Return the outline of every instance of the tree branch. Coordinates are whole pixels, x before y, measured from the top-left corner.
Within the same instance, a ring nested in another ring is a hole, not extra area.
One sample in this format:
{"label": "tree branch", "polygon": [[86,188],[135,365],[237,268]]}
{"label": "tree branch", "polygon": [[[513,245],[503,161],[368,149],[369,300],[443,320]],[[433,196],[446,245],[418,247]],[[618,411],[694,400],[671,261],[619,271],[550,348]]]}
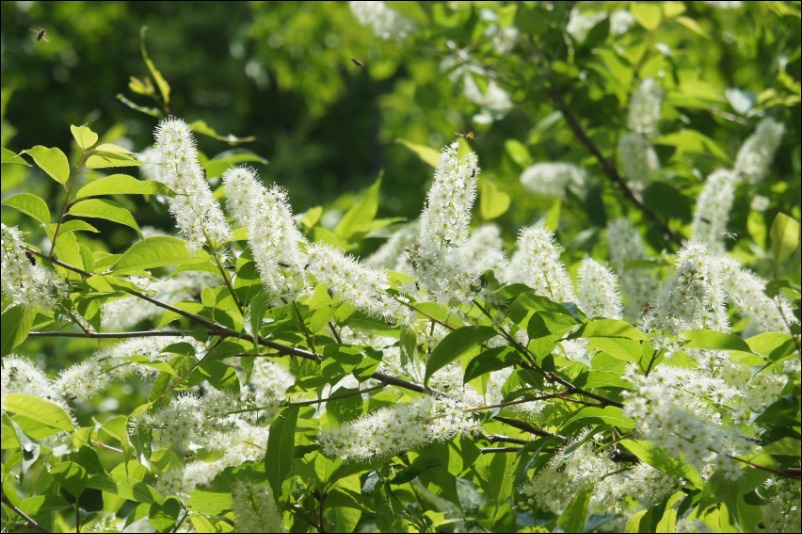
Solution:
{"label": "tree branch", "polygon": [[[230,337],[241,338],[254,343],[254,337],[244,332],[238,332],[213,321],[209,320],[153,298],[134,290],[122,288],[121,291],[151,303],[163,309],[170,311],[208,328],[209,333],[223,338]],[[296,356],[318,362],[322,361],[322,356],[312,352],[258,337],[257,342],[261,345],[271,348],[282,354]],[[27,248],[27,250],[46,261],[86,277],[96,276],[94,274],[47,256],[35,250]]]}
{"label": "tree branch", "polygon": [[[684,239],[670,228],[652,209],[645,205],[643,201],[627,184],[614,165],[603,155],[598,147],[588,135],[582,126],[579,120],[567,104],[558,90],[552,86],[551,80],[547,78],[548,87],[547,92],[549,97],[562,114],[575,136],[588,150],[596,159],[604,172],[622,191],[625,198],[635,205],[642,213],[659,226],[668,240],[680,247],[684,245]],[[534,50],[535,62],[545,68],[545,61],[534,39],[530,37],[530,43]]]}

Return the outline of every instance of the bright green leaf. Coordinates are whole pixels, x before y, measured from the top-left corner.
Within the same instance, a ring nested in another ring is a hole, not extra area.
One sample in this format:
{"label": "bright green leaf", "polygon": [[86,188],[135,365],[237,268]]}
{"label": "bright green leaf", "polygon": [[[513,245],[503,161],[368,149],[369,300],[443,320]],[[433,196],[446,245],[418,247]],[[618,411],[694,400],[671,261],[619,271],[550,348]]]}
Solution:
{"label": "bright green leaf", "polygon": [[114,201],[97,199],[89,199],[72,206],[68,214],[75,217],[80,217],[97,218],[107,220],[130,227],[140,233],[139,227],[129,210],[123,207]]}
{"label": "bright green leaf", "polygon": [[405,146],[419,156],[422,161],[435,168],[439,165],[440,153],[436,150],[430,147],[413,143],[403,139],[397,139],[396,142]]}
{"label": "bright green leaf", "polygon": [[23,152],[31,156],[39,167],[48,175],[59,183],[64,184],[69,180],[70,172],[69,162],[66,155],[58,148],[48,148],[41,146],[36,146]]}
{"label": "bright green leaf", "polygon": [[279,502],[282,496],[282,484],[292,470],[295,444],[295,432],[299,409],[296,405],[285,409],[270,426],[265,461],[266,476],[276,502]]}
{"label": "bright green leaf", "polygon": [[2,313],[0,339],[2,340],[0,344],[2,356],[6,356],[18,345],[26,339],[36,315],[36,311],[23,305],[18,305],[7,309]]}
{"label": "bright green leaf", "polygon": [[497,334],[494,328],[483,326],[467,326],[453,331],[446,336],[434,349],[426,364],[425,383],[428,384],[429,378],[438,370],[465,354],[477,353],[481,348],[481,344]]}
{"label": "bright green leaf", "polygon": [[134,244],[124,253],[113,267],[113,271],[117,274],[125,274],[131,272],[138,272],[142,270],[186,263],[199,263],[207,260],[202,254],[191,256],[186,241],[172,236],[152,236]]}
{"label": "bright green leaf", "polygon": [[[208,136],[218,140],[227,142],[231,144],[251,142],[257,139],[253,136],[243,137],[238,137],[231,134],[224,135],[220,134],[210,126],[204,120],[197,120],[190,124],[190,128],[197,134]],[[263,159],[262,161],[266,163]]]}
{"label": "bright green leaf", "polygon": [[170,94],[171,90],[169,85],[148,55],[145,43],[145,34],[147,30],[147,26],[143,26],[140,31],[141,43],[141,52],[144,60],[160,91],[164,106],[168,108],[170,100]]}
{"label": "bright green leaf", "polygon": [[634,2],[629,7],[631,13],[639,24],[645,29],[649,31],[655,30],[660,24],[662,17],[662,9],[657,3],[639,2]]}
{"label": "bright green leaf", "polygon": [[32,217],[36,220],[44,224],[50,223],[50,213],[47,204],[39,197],[35,195],[27,193],[20,193],[9,198],[2,202],[2,205],[8,206],[13,208]]}
{"label": "bright green leaf", "polygon": [[75,198],[79,199],[98,196],[122,194],[140,194],[145,195],[156,194],[172,196],[172,192],[166,185],[152,181],[143,181],[126,174],[113,174],[88,183],[77,192]]}
{"label": "bright green leaf", "polygon": [[686,342],[685,347],[688,348],[712,350],[732,350],[746,352],[751,352],[749,345],[739,335],[731,334],[709,330],[691,330],[682,333],[681,338]]}
{"label": "bright green leaf", "polygon": [[500,191],[496,185],[485,178],[482,182],[480,194],[480,212],[482,219],[486,221],[499,217],[507,211],[510,205],[510,197],[507,193]]}
{"label": "bright green leaf", "polygon": [[376,216],[378,205],[379,190],[381,185],[381,175],[372,186],[367,189],[362,200],[355,204],[343,217],[340,221],[335,230],[337,236],[347,239],[355,234],[365,232]]}
{"label": "bright green leaf", "polygon": [[793,254],[799,246],[800,240],[800,223],[794,219],[783,213],[778,213],[773,223],[770,231],[772,255],[776,263],[781,263]]}
{"label": "bright green leaf", "polygon": [[576,493],[572,501],[565,509],[558,519],[557,524],[562,528],[564,532],[584,532],[584,528],[588,512],[588,509],[594,486],[591,484],[584,487]]}
{"label": "bright green leaf", "polygon": [[12,413],[26,417],[32,420],[50,427],[67,432],[72,432],[74,429],[73,421],[63,408],[47,400],[34,396],[16,393],[9,393],[4,396],[5,409]]}
{"label": "bright green leaf", "polygon": [[98,140],[98,134],[96,133],[86,126],[77,126],[71,125],[70,127],[72,135],[79,147],[85,150],[90,148],[96,144]]}
{"label": "bright green leaf", "polygon": [[583,325],[570,337],[583,338],[601,337],[610,338],[625,338],[635,340],[642,340],[647,339],[646,335],[625,321],[604,318],[606,319],[594,319]]}
{"label": "bright green leaf", "polygon": [[10,163],[24,165],[30,167],[30,164],[17,154],[12,151],[7,149],[3,147],[0,151],[2,156],[0,162],[5,163]]}

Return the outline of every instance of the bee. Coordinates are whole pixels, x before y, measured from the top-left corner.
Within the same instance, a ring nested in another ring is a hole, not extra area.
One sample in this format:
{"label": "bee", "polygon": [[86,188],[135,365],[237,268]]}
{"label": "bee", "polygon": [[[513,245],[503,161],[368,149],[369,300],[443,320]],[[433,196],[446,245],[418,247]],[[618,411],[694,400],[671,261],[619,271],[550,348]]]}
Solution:
{"label": "bee", "polygon": [[467,133],[455,132],[455,134],[463,137],[468,141],[472,141],[474,140],[476,136],[474,132],[472,131],[468,131]]}
{"label": "bee", "polygon": [[36,265],[36,262],[35,257],[31,251],[27,250],[25,250],[25,255],[29,261],[32,265]]}
{"label": "bee", "polygon": [[641,315],[642,316],[649,312],[653,307],[652,304],[648,303],[645,303],[641,309],[640,313]]}
{"label": "bee", "polygon": [[355,58],[352,57],[351,60],[356,67],[363,68],[365,67],[365,64],[361,61],[359,59]]}
{"label": "bee", "polygon": [[48,40],[46,34],[46,29],[36,29],[32,28],[29,30],[33,32],[36,34],[36,38],[37,42],[42,41],[48,42]]}

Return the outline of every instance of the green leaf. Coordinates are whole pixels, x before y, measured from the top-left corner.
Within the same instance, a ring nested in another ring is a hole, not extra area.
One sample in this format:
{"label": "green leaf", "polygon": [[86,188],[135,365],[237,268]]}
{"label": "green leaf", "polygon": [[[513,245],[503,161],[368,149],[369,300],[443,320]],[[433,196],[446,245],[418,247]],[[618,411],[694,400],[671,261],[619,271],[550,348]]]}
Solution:
{"label": "green leaf", "polygon": [[419,156],[422,161],[435,168],[439,165],[440,153],[436,150],[430,147],[413,143],[403,139],[397,139],[396,142],[406,147]]}
{"label": "green leaf", "polygon": [[80,199],[97,196],[123,194],[140,194],[145,195],[156,194],[172,196],[172,192],[166,185],[152,181],[142,181],[137,179],[132,176],[124,174],[114,174],[99,179],[89,183],[82,187],[76,194],[75,198]]}
{"label": "green leaf", "polygon": [[18,305],[10,308],[3,312],[0,319],[1,325],[0,339],[1,355],[5,356],[26,339],[36,315],[36,311],[23,305]]}
{"label": "green leaf", "polygon": [[86,162],[86,167],[95,169],[121,167],[141,166],[141,164],[130,151],[113,144],[106,143],[97,147],[91,151],[91,155]]}
{"label": "green leaf", "polygon": [[480,196],[480,213],[483,220],[487,221],[498,217],[506,212],[510,205],[510,197],[507,193],[500,191],[494,183],[486,179],[482,181]]}
{"label": "green leaf", "polygon": [[481,344],[496,335],[495,329],[487,326],[466,326],[453,331],[446,336],[434,349],[427,363],[424,383],[428,384],[429,378],[438,370],[465,354],[477,353],[481,348]]}
{"label": "green leaf", "polygon": [[265,313],[270,307],[270,295],[264,292],[260,292],[250,301],[250,309],[251,329],[254,339],[254,350],[258,356],[260,353],[260,346],[258,341],[259,333]]}
{"label": "green leaf", "polygon": [[571,337],[574,338],[592,338],[596,337],[611,338],[623,338],[635,340],[642,340],[647,339],[647,336],[637,329],[624,321],[613,319],[593,319],[580,327]]}
{"label": "green leaf", "polygon": [[185,240],[170,236],[154,236],[142,240],[131,246],[120,258],[112,269],[117,274],[123,274],[142,271],[142,270],[173,265],[204,262],[208,259],[202,254],[191,256]]}
{"label": "green leaf", "polygon": [[39,197],[35,195],[27,193],[20,193],[9,198],[2,202],[2,205],[8,206],[13,208],[32,217],[36,220],[44,224],[50,223],[50,213],[47,204]]}
{"label": "green leaf", "polygon": [[584,528],[588,512],[588,509],[593,491],[595,485],[591,484],[582,488],[576,495],[557,520],[557,524],[562,528],[564,532],[584,532]]}
{"label": "green leaf", "polygon": [[127,106],[132,109],[153,117],[159,119],[163,117],[163,113],[158,109],[159,108],[142,106],[137,104],[125,97],[121,92],[115,95],[117,99]]}
{"label": "green leaf", "polygon": [[781,263],[793,254],[799,245],[800,239],[800,223],[782,212],[777,214],[770,231],[772,255],[776,263]]}
{"label": "green leaf", "polygon": [[182,503],[175,497],[168,497],[163,504],[153,503],[150,508],[149,519],[150,525],[158,532],[166,532],[171,530],[178,520],[182,510]]}
{"label": "green leaf", "polygon": [[748,344],[739,336],[731,334],[709,330],[691,330],[682,333],[680,337],[686,342],[685,347],[690,348],[712,350],[729,350],[740,351],[750,353],[752,352]]}
{"label": "green leaf", "polygon": [[272,490],[274,500],[278,503],[282,496],[282,484],[292,470],[295,444],[295,432],[299,410],[298,406],[292,406],[285,409],[270,426],[265,460],[266,476]]}
{"label": "green leaf", "polygon": [[381,183],[381,175],[372,186],[366,191],[362,200],[353,206],[349,210],[343,217],[335,229],[335,233],[340,237],[347,239],[356,234],[366,232],[369,228],[370,224],[375,218],[378,208],[379,191]]}
{"label": "green leaf", "polygon": [[634,421],[625,415],[622,409],[614,406],[607,406],[603,408],[593,407],[585,407],[577,411],[569,420],[566,424],[585,419],[597,419],[611,426],[614,426],[624,430],[629,430],[635,427]]}
{"label": "green leaf", "polygon": [[156,69],[155,65],[149,57],[147,51],[145,44],[145,34],[147,30],[147,26],[143,26],[140,31],[141,43],[141,52],[144,60],[160,91],[165,109],[169,108],[170,96],[171,91],[170,86],[166,81],[158,69]]}
{"label": "green leaf", "polygon": [[[59,234],[61,235],[72,232],[85,231],[95,233],[99,233],[99,230],[87,222],[79,219],[75,219],[63,222],[59,228]],[[54,223],[47,225],[46,230],[48,235],[52,235],[56,230],[57,224]]]}
{"label": "green leaf", "polygon": [[83,494],[86,487],[87,479],[87,472],[82,466],[74,462],[69,461],[55,464],[50,469],[50,473],[56,480],[60,482],[61,486],[77,499]]}
{"label": "green leaf", "polygon": [[483,352],[474,358],[470,360],[466,367],[464,375],[463,382],[466,383],[475,378],[490,372],[505,368],[515,364],[521,361],[521,355],[511,347],[495,347]]}
{"label": "green leaf", "polygon": [[629,6],[630,11],[640,25],[645,29],[649,31],[655,30],[660,24],[662,17],[662,9],[657,3],[635,2]]}
{"label": "green leaf", "polygon": [[34,396],[16,393],[9,393],[4,396],[5,409],[12,413],[23,416],[49,427],[68,432],[74,431],[74,424],[67,412],[61,407],[47,400]]}
{"label": "green leaf", "polygon": [[24,165],[30,167],[31,165],[16,153],[3,147],[0,150],[1,155],[0,162],[3,163],[8,163]]}
{"label": "green leaf", "polygon": [[[237,137],[231,134],[223,135],[220,134],[206,123],[204,120],[198,120],[191,123],[190,127],[195,134],[205,135],[221,141],[224,141],[233,144],[256,141],[256,137],[252,136],[244,137]],[[263,159],[262,162],[267,163]]]}
{"label": "green leaf", "polygon": [[31,156],[37,165],[47,174],[52,178],[59,183],[64,184],[68,181],[70,172],[69,162],[65,154],[59,148],[47,148],[43,146],[37,146],[22,152]]}
{"label": "green leaf", "polygon": [[75,217],[79,217],[98,218],[110,221],[130,227],[140,233],[138,225],[129,210],[114,201],[97,199],[89,199],[72,206],[68,214]]}
{"label": "green leaf", "polygon": [[706,39],[710,38],[707,32],[699,25],[697,21],[692,18],[684,16],[679,16],[673,19],[673,20],[678,23],[702,37]]}
{"label": "green leaf", "polygon": [[79,147],[85,150],[90,148],[96,144],[98,140],[98,134],[96,133],[86,126],[77,126],[71,125],[70,127],[72,135]]}

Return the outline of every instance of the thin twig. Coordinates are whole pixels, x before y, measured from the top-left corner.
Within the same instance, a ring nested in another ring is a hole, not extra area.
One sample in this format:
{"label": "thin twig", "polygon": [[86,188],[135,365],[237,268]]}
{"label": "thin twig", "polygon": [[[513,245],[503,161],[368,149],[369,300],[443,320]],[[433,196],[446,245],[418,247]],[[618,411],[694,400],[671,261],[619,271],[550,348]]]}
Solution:
{"label": "thin twig", "polygon": [[504,417],[497,416],[493,419],[508,425],[541,437],[553,438],[565,442],[567,438],[557,434],[546,431],[526,422]]}
{"label": "thin twig", "polygon": [[41,525],[10,502],[5,495],[0,496],[0,501],[7,506],[13,511],[27,522],[29,527],[40,532],[49,533],[50,531]]}
{"label": "thin twig", "polygon": [[496,453],[520,452],[523,449],[519,447],[495,447],[493,448],[481,448],[480,451],[483,454]]}
{"label": "thin twig", "polygon": [[496,434],[492,434],[485,437],[486,440],[492,443],[496,443],[500,442],[505,443],[514,443],[524,445],[530,444],[530,441],[518,438],[514,438],[507,436]]}
{"label": "thin twig", "polygon": [[78,332],[61,332],[55,331],[51,332],[43,331],[32,331],[28,333],[28,337],[55,337],[78,338],[109,339],[137,338],[140,337],[182,337],[190,334],[177,331],[144,331],[122,332],[107,332],[103,333],[91,332],[86,333]]}
{"label": "thin twig", "polygon": [[[219,336],[224,338],[229,337],[241,338],[254,343],[254,338],[249,334],[233,330],[213,321],[209,320],[153,298],[134,290],[122,288],[121,291],[151,303],[159,307],[207,327],[210,334]],[[318,362],[322,362],[322,356],[313,352],[257,337],[258,344],[274,349],[282,354],[296,356]],[[96,276],[94,274],[47,256],[35,250],[27,248],[27,250],[46,261],[86,277]]]}
{"label": "thin twig", "polygon": [[[567,104],[558,90],[552,86],[550,80],[547,79],[548,86],[547,91],[549,97],[562,114],[575,136],[597,160],[602,169],[615,184],[621,189],[625,198],[635,205],[639,210],[660,227],[669,240],[680,247],[684,245],[684,239],[670,228],[652,209],[645,205],[642,199],[631,189],[613,164],[603,155],[598,147],[589,136],[572,110]],[[542,67],[546,67],[544,58],[534,39],[530,37],[530,43],[533,49],[536,63]]]}

